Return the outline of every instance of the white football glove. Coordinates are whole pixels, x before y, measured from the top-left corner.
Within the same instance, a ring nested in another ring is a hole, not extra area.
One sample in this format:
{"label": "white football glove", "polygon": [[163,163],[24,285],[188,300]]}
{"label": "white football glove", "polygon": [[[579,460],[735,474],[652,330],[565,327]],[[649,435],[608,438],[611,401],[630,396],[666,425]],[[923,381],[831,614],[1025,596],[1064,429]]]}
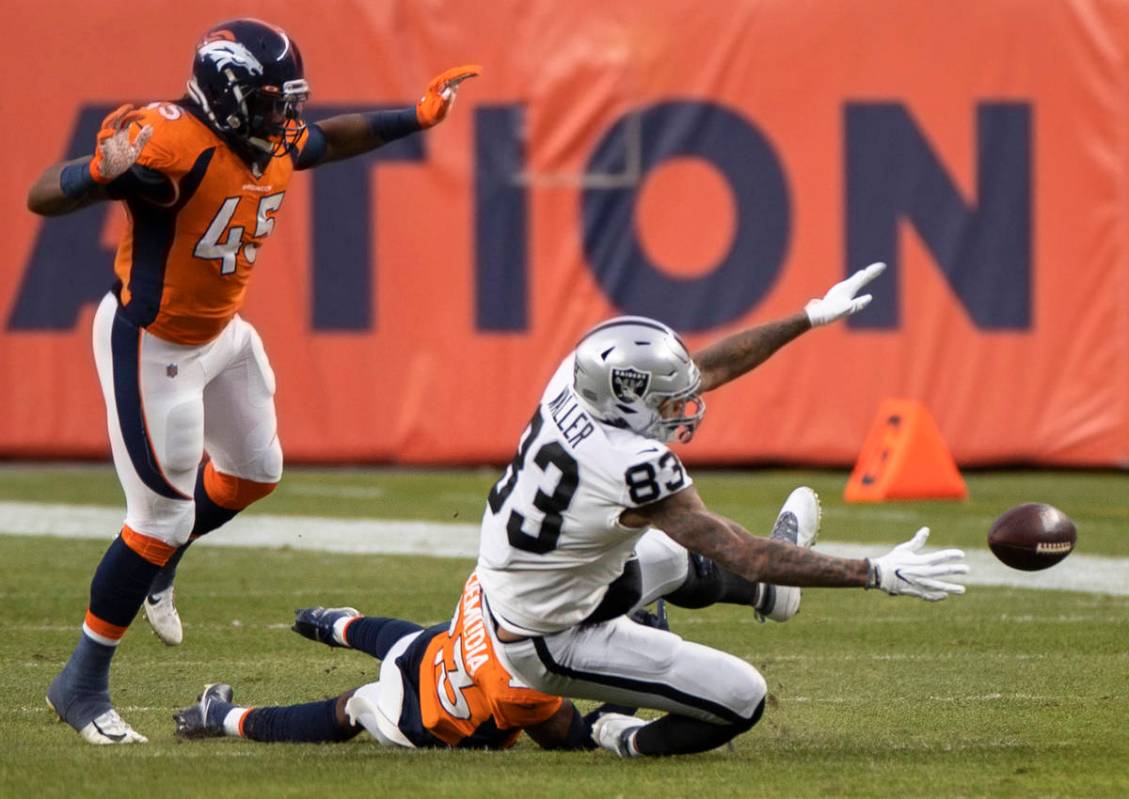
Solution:
{"label": "white football glove", "polygon": [[892,595],[902,594],[919,597],[928,601],[944,600],[950,594],[965,594],[965,586],[947,580],[968,573],[969,568],[965,561],[965,554],[960,549],[948,549],[924,554],[920,553],[928,538],[930,528],[922,527],[911,540],[899,545],[886,555],[876,559],[868,559],[871,574],[866,588],[878,588]]}
{"label": "white football glove", "polygon": [[876,262],[857,272],[847,279],[836,284],[820,299],[813,299],[806,304],[805,309],[812,327],[822,326],[858,312],[867,306],[872,301],[872,295],[868,294],[858,297],[854,297],[858,291],[881,274],[886,267],[886,263]]}
{"label": "white football glove", "polygon": [[90,165],[91,175],[95,182],[102,184],[109,183],[130,169],[153,134],[153,128],[149,124],[142,127],[131,142],[130,125],[142,119],[142,113],[132,105],[126,104],[119,107],[105,118],[97,135],[96,149]]}

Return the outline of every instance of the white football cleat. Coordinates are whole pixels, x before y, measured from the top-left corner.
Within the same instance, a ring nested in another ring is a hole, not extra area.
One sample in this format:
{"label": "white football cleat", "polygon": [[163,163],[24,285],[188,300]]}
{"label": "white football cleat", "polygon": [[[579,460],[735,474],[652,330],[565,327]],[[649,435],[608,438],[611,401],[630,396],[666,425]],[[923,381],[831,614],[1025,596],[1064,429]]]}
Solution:
{"label": "white football cleat", "polygon": [[[802,485],[791,493],[782,507],[772,530],[771,539],[807,548],[813,546],[818,536],[821,517],[821,507],[818,496],[814,490]],[[757,618],[762,621],[769,619],[779,622],[788,621],[799,611],[802,590],[795,586],[779,586],[761,583],[759,587],[757,600],[755,604]]]}
{"label": "white football cleat", "polygon": [[158,638],[165,644],[169,646],[176,646],[181,644],[183,640],[183,633],[181,620],[175,604],[175,588],[171,586],[161,593],[148,595],[143,603],[147,620]]}
{"label": "white football cleat", "polygon": [[605,713],[594,722],[591,735],[593,740],[600,746],[613,752],[622,757],[632,757],[639,756],[639,752],[632,747],[631,740],[635,731],[639,728],[649,723],[647,720],[616,713]]}
{"label": "white football cleat", "polygon": [[97,745],[106,745],[140,743],[148,743],[148,738],[137,732],[119,716],[116,710],[110,709],[100,715],[79,730],[79,734],[86,742]]}

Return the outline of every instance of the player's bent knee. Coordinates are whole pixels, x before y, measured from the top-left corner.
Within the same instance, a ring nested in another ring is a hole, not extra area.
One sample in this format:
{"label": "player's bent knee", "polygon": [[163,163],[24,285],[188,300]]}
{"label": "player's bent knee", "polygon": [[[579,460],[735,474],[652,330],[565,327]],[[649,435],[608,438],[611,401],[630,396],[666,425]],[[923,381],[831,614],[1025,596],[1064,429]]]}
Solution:
{"label": "player's bent knee", "polygon": [[281,479],[283,471],[283,452],[277,434],[270,446],[263,454],[259,460],[256,477],[260,478],[259,481],[276,485]]}
{"label": "player's bent knee", "polygon": [[234,463],[222,463],[219,469],[221,473],[256,483],[276,485],[281,479],[283,471],[283,452],[276,434],[267,445],[254,444],[249,437],[244,451],[248,454],[245,460]]}
{"label": "player's bent knee", "polygon": [[126,525],[120,532],[121,540],[131,551],[144,560],[156,566],[163,566],[176,551],[178,543],[165,540],[139,532]]}
{"label": "player's bent knee", "polygon": [[766,704],[766,698],[762,698],[755,708],[752,714],[749,718],[734,725],[737,729],[737,735],[747,731],[757,724],[763,715]]}
{"label": "player's bent knee", "polygon": [[767,685],[762,675],[750,665],[744,664],[745,668],[740,680],[734,682],[730,699],[730,707],[744,719],[752,719],[744,729],[747,729],[756,723],[763,711],[763,707],[767,694]]}
{"label": "player's bent knee", "polygon": [[193,527],[195,515],[195,502],[189,499],[180,500],[161,497],[153,499],[139,508],[132,505],[128,508],[125,523],[131,529],[146,536],[177,546],[187,543]]}
{"label": "player's bent knee", "polygon": [[267,481],[261,482],[223,473],[216,470],[210,462],[205,468],[204,477],[204,489],[208,496],[216,505],[231,510],[240,510],[272,493],[277,486],[277,481]]}

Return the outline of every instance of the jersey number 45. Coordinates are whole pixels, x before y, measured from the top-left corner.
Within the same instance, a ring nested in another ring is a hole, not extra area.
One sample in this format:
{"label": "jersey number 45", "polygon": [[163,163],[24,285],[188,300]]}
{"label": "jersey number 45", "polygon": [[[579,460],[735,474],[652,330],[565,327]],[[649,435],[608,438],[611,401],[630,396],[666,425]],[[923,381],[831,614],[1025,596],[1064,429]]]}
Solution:
{"label": "jersey number 45", "polygon": [[[231,275],[236,271],[237,257],[241,248],[247,263],[254,264],[261,241],[273,231],[275,222],[274,215],[280,208],[285,192],[260,197],[256,214],[256,228],[252,240],[244,244],[243,239],[245,228],[241,226],[227,228],[242,198],[230,197],[225,200],[204,234],[197,242],[193,252],[194,257],[206,260],[220,260],[220,275]],[[223,242],[219,241],[225,230],[227,235]]]}

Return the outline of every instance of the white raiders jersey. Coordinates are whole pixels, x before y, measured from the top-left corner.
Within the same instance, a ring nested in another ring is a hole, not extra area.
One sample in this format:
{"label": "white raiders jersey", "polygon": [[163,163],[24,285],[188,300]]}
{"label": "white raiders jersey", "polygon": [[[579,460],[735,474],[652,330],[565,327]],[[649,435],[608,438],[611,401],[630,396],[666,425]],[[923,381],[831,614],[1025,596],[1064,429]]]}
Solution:
{"label": "white raiders jersey", "polygon": [[518,634],[541,635],[565,630],[586,619],[601,602],[609,585],[619,576],[645,528],[628,528],[619,523],[624,510],[653,503],[693,484],[678,458],[664,443],[601,422],[592,417],[573,392],[573,355],[569,355],[551,378],[513,460],[490,493],[482,524],[477,572],[494,616],[503,626]]}

